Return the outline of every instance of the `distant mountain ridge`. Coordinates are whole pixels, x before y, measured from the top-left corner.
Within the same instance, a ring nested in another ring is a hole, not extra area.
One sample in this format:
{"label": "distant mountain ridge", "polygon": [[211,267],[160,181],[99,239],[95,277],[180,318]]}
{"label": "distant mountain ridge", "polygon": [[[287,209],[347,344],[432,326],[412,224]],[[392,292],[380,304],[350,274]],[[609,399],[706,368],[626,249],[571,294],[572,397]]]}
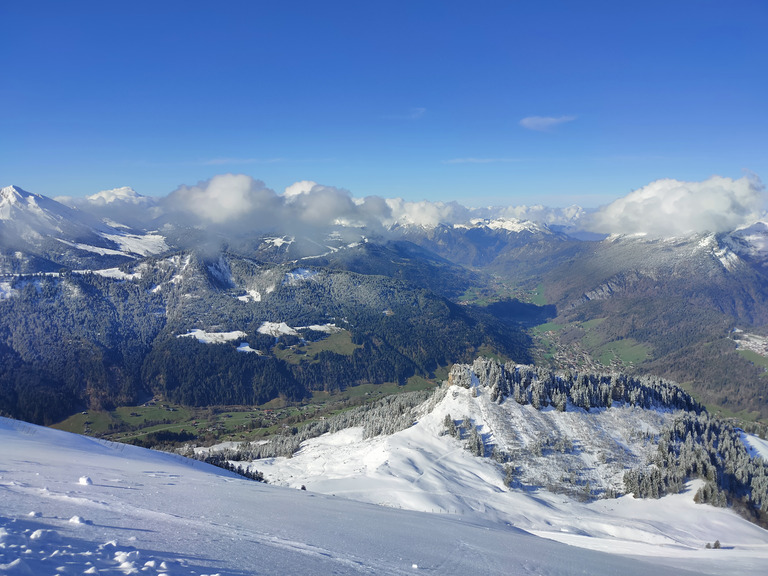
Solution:
{"label": "distant mountain ridge", "polygon": [[[410,213],[442,209],[423,221],[385,227],[367,204],[342,203],[350,217],[310,221],[307,191],[286,199],[257,189],[284,216],[301,209],[301,222],[273,221],[266,230],[245,220],[230,228],[173,210],[173,201],[144,198],[128,187],[106,191],[68,205],[9,186],[0,194],[0,306],[3,310],[0,343],[8,405],[20,405],[17,375],[30,369],[43,387],[61,388],[63,374],[68,373],[70,406],[131,401],[155,388],[165,390],[167,377],[182,367],[161,360],[191,353],[199,344],[174,338],[193,330],[248,333],[250,348],[263,351],[276,379],[299,396],[318,386],[401,379],[413,374],[434,374],[435,368],[466,359],[486,345],[517,361],[550,360],[575,368],[600,365],[659,375],[687,384],[701,402],[768,417],[768,384],[760,357],[741,352],[733,330],[760,336],[768,333],[768,225],[762,220],[734,231],[662,238],[640,235],[614,235],[594,240],[576,239],[571,226],[587,216],[581,209],[471,210],[455,205],[409,206]],[[335,324],[348,332],[351,344],[309,360],[299,358],[309,339],[288,340],[282,344],[300,354],[275,353],[275,341],[257,343],[258,329],[265,321],[300,326]],[[244,400],[265,399],[259,391],[266,373],[253,374],[253,357],[246,362],[232,347],[232,357],[217,349],[214,365],[233,360],[239,367],[231,375]],[[61,344],[73,329],[78,335],[75,355]],[[57,340],[41,333],[46,322],[61,331]],[[198,395],[194,403],[216,402],[217,393]],[[103,310],[106,326],[89,319],[95,310]],[[174,391],[189,402],[194,393]],[[540,223],[516,216],[540,216]],[[403,203],[388,208],[406,213]]]}

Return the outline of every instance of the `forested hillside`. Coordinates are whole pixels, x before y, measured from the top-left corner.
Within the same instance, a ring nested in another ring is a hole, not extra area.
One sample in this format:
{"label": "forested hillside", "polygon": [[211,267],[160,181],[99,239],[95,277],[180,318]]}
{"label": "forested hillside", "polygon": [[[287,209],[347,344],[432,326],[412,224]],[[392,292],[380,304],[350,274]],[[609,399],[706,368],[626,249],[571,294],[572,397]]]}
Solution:
{"label": "forested hillside", "polygon": [[614,236],[602,240],[580,241],[545,228],[514,231],[484,226],[468,227],[438,227],[429,232],[403,231],[404,236],[453,261],[493,275],[497,281],[520,294],[535,294],[537,303],[551,305],[550,322],[539,332],[537,362],[581,368],[612,367],[640,374],[656,374],[685,384],[704,403],[751,417],[768,417],[768,361],[743,354],[731,334],[735,330],[762,334],[768,325],[768,276],[763,265],[743,239],[744,234],[701,234],[667,239],[639,236]]}
{"label": "forested hillside", "polygon": [[[81,409],[106,409],[157,395],[170,401],[195,406],[226,404],[260,404],[279,397],[296,402],[316,390],[332,391],[363,383],[403,382],[413,375],[431,377],[437,369],[472,357],[483,347],[523,360],[529,358],[530,341],[524,333],[484,312],[459,305],[414,282],[413,273],[404,271],[402,280],[376,274],[345,271],[338,263],[331,267],[296,268],[289,265],[266,264],[224,253],[213,259],[185,252],[161,258],[149,258],[119,269],[81,273],[68,272],[36,276],[17,276],[9,284],[9,297],[0,300],[0,338],[3,369],[0,373],[0,410],[36,422],[49,423]],[[268,327],[283,325],[282,333]],[[232,333],[233,339],[216,335]]]}

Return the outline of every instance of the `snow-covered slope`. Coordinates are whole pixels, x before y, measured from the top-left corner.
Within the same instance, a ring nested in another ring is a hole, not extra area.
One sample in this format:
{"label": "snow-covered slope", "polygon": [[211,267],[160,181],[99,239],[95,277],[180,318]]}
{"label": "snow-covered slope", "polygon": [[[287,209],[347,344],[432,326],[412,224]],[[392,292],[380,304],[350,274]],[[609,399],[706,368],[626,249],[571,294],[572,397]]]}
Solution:
{"label": "snow-covered slope", "polygon": [[0,188],[0,272],[31,272],[50,271],[61,265],[77,268],[98,267],[102,264],[122,263],[140,256],[155,254],[169,250],[164,237],[156,233],[144,233],[111,221],[106,221],[93,214],[68,206],[45,196],[30,193],[15,186]]}
{"label": "snow-covered slope", "polygon": [[737,252],[760,263],[765,264],[768,259],[768,221],[759,221],[749,226],[738,229],[727,236],[726,240],[733,248]]}
{"label": "snow-covered slope", "polygon": [[[414,426],[395,434],[364,439],[361,428],[354,428],[308,440],[293,457],[258,460],[252,464],[273,483],[351,498],[390,507],[421,511],[472,521],[489,521],[522,529],[572,545],[616,554],[641,556],[667,566],[690,569],[702,574],[763,574],[768,560],[768,533],[728,510],[693,503],[698,483],[692,483],[684,493],[655,500],[637,500],[630,495],[619,498],[580,502],[577,487],[573,498],[545,490],[548,483],[579,482],[582,487],[587,479],[594,490],[620,483],[623,465],[638,462],[651,448],[644,440],[646,432],[655,433],[674,413],[621,406],[587,413],[575,408],[562,414],[552,409],[542,411],[507,400],[500,405],[490,400],[488,388],[467,389],[452,385],[435,407],[426,405]],[[511,464],[517,469],[512,491],[504,485],[504,468],[489,458],[475,458],[464,447],[464,442],[444,433],[447,413],[455,420],[469,418],[487,441],[515,454],[515,447],[528,447],[517,452]],[[544,434],[556,441],[561,437],[574,444],[571,453],[560,454],[555,450],[541,458],[531,457],[531,448]],[[718,538],[726,549],[715,555],[704,547]]]}
{"label": "snow-covered slope", "polygon": [[[323,495],[251,482],[205,464],[129,446],[112,444],[0,418],[0,573],[10,575],[67,574],[143,574],[244,576],[254,574],[496,574],[603,575],[683,574],[687,573],[660,565],[650,558],[645,561],[572,547],[535,536],[507,524],[477,515],[438,515],[385,508]],[[733,559],[732,570],[740,571],[739,551],[722,550],[709,553]]]}

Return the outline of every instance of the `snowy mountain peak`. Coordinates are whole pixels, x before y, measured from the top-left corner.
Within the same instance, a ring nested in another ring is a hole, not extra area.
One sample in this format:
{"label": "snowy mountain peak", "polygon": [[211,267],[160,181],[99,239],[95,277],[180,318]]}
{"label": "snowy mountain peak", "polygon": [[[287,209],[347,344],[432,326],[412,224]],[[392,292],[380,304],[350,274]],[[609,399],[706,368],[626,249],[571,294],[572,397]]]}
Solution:
{"label": "snowy mountain peak", "polygon": [[3,200],[14,201],[24,196],[29,194],[18,186],[12,185],[0,189],[0,199]]}
{"label": "snowy mountain peak", "polygon": [[745,256],[749,257],[759,262],[765,262],[768,258],[768,221],[760,220],[748,226],[743,227],[730,234],[726,239],[732,249],[739,254]]}
{"label": "snowy mountain peak", "polygon": [[15,185],[11,185],[0,189],[0,205],[6,203],[10,203],[12,204],[19,203],[29,198],[34,197],[34,195]]}
{"label": "snowy mountain peak", "polygon": [[506,217],[499,217],[492,219],[477,218],[471,220],[470,223],[473,227],[484,227],[493,230],[503,230],[516,233],[525,232],[543,232],[547,230],[546,226],[532,221]]}
{"label": "snowy mountain peak", "polygon": [[40,206],[40,202],[46,199],[42,196],[30,193],[17,186],[11,186],[5,187],[0,190],[0,220],[10,220],[16,217],[17,214],[24,211],[30,211],[42,216],[44,211]]}

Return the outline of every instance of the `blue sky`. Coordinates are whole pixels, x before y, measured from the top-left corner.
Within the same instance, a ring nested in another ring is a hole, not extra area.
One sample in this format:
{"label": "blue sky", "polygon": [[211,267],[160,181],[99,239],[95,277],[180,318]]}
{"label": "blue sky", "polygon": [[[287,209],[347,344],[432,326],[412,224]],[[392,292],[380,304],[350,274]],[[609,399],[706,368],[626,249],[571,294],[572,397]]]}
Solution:
{"label": "blue sky", "polygon": [[496,204],[601,205],[662,177],[699,182],[714,174],[738,179],[748,171],[768,180],[768,44],[765,40],[768,1],[518,2],[359,1],[351,2],[28,2],[0,3],[4,39],[0,45],[0,182],[50,196],[91,194],[110,188],[129,185],[141,194],[161,196],[221,173],[244,173],[259,179],[278,192],[298,179],[349,189],[354,196],[376,195],[414,200],[456,200],[468,205]]}

